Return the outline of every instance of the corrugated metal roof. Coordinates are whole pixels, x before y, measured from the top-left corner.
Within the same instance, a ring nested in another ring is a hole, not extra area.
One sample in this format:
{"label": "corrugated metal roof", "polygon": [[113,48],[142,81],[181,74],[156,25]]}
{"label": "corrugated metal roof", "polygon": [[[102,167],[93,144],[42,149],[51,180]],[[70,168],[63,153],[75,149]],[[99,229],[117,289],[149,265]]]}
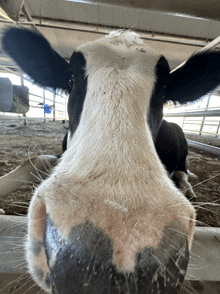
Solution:
{"label": "corrugated metal roof", "polygon": [[202,18],[215,19],[219,20],[220,0],[185,0],[183,1],[173,0],[129,0],[76,0],[66,0],[72,2],[90,3],[97,4],[118,5],[126,7],[134,8],[138,8],[150,10],[167,12],[189,15],[191,15]]}
{"label": "corrugated metal roof", "polygon": [[[215,20],[211,20],[194,17],[187,17],[184,15],[168,13],[150,10],[143,8],[105,4],[99,4],[97,0],[92,3],[86,3],[58,0],[35,0],[26,0],[25,3],[33,17],[54,19],[59,20],[92,24],[110,27],[125,28],[132,28],[136,30],[148,31],[164,34],[207,39],[212,39],[220,35],[220,22]],[[140,3],[144,1],[133,1]],[[122,1],[112,1],[117,3]],[[148,1],[145,1],[147,7]],[[211,0],[212,2],[217,0]],[[220,6],[220,0],[218,6]]]}
{"label": "corrugated metal roof", "polygon": [[[105,32],[105,28],[122,28],[133,29],[138,31],[151,33],[151,37],[155,34],[161,34],[171,36],[183,37],[201,39],[213,39],[220,34],[220,22],[216,20],[204,19],[196,17],[187,17],[183,15],[162,12],[157,10],[149,10],[145,8],[154,8],[153,0],[146,1],[140,0],[134,0],[132,5],[131,1],[119,0],[109,1],[111,0],[100,0],[83,1],[45,0],[24,0],[25,6],[37,27],[50,42],[55,49],[65,58],[69,58],[76,47],[85,42],[94,40],[103,35],[99,32]],[[186,59],[199,48],[195,46],[166,42],[166,40],[161,41],[151,40],[147,42],[167,57],[172,68]],[[14,66],[13,62],[9,60],[1,50],[0,44],[0,64]],[[18,5],[16,5],[17,16],[21,21],[25,19],[22,16],[22,11],[19,12]],[[163,6],[162,0],[154,1],[164,9],[162,10],[168,11]],[[5,5],[10,2],[10,7],[13,7],[12,3],[17,0],[4,0]],[[176,1],[169,0],[169,3],[173,3],[174,11],[179,11],[174,2]],[[0,21],[0,37],[5,24]],[[183,2],[189,4],[188,9],[190,10],[192,0]],[[84,25],[92,25],[90,31]],[[214,5],[216,0],[211,0],[210,4]],[[201,5],[205,5],[203,0],[199,0]],[[80,29],[83,25],[85,29]]]}

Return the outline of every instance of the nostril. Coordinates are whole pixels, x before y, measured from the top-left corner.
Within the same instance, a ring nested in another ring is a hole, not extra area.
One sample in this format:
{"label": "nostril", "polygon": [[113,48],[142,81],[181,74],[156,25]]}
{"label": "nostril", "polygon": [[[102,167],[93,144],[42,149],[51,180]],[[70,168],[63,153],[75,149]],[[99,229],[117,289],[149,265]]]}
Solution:
{"label": "nostril", "polygon": [[137,256],[137,261],[136,272],[138,273],[139,289],[145,289],[146,292],[143,291],[143,293],[171,293],[173,294],[178,293],[179,289],[183,282],[186,273],[189,257],[188,243],[186,238],[182,238],[181,242],[174,243],[167,247],[167,242],[166,237],[164,237],[157,249],[151,248],[144,248]]}
{"label": "nostril", "polygon": [[[107,289],[109,284],[109,271],[113,255],[113,251],[111,239],[100,229],[96,228],[91,222],[85,222],[84,224],[75,226],[71,231],[66,239],[63,238],[56,228],[48,215],[47,214],[45,225],[45,250],[50,270],[50,283],[53,289],[53,293],[65,294],[82,293],[90,293],[91,287],[92,285],[92,293],[107,293]],[[104,289],[103,291],[100,292],[100,289]]]}

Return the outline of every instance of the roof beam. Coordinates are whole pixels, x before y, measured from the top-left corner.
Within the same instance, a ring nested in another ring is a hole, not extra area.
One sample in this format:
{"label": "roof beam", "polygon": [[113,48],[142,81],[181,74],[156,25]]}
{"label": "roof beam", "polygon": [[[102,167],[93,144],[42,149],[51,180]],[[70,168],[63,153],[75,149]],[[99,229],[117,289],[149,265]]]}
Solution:
{"label": "roof beam", "polygon": [[22,11],[24,15],[27,20],[27,21],[31,22],[31,27],[36,28],[35,23],[34,25],[33,20],[29,10],[27,6],[28,5],[23,3],[22,7]]}
{"label": "roof beam", "polygon": [[[154,35],[156,33],[175,36],[180,36],[192,38],[198,38],[208,40],[216,38],[219,34],[220,26],[220,22],[216,20],[209,20],[201,18],[192,17],[188,17],[178,14],[174,14],[163,11],[148,9],[148,1],[144,1],[146,8],[129,7],[126,3],[131,1],[126,1],[125,6],[120,6],[112,3],[117,0],[112,0],[110,5],[106,4],[88,1],[84,2],[80,1],[69,1],[57,0],[49,1],[41,0],[35,1],[29,0],[25,0],[31,12],[32,18],[37,17],[42,23],[44,19],[49,19],[67,21],[77,23],[97,25],[97,29],[100,26],[115,28],[132,29],[136,31],[150,32]],[[173,3],[175,0],[168,0]],[[109,0],[99,0],[102,1],[111,1]],[[179,3],[183,1],[175,1]],[[162,0],[153,1],[157,2]],[[203,2],[205,0],[199,0]]]}
{"label": "roof beam", "polygon": [[9,18],[15,21],[19,20],[19,15],[21,10],[22,4],[24,0],[0,0],[0,8],[2,8],[5,12]]}
{"label": "roof beam", "polygon": [[[147,0],[149,1],[143,0],[135,0],[131,1],[123,0],[79,0],[82,2],[88,3],[103,4],[114,5],[118,5],[126,7],[140,8],[159,11],[170,13],[175,13],[189,15],[197,17],[219,20],[220,2],[219,0],[187,0],[183,1],[169,0]],[[69,0],[69,2],[79,2],[79,1],[74,1]]]}

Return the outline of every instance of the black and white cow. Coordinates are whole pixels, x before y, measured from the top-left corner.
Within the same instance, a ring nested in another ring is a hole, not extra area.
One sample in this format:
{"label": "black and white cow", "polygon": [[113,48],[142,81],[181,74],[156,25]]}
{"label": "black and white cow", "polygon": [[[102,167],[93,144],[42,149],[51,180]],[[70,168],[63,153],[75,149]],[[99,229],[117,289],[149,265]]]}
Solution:
{"label": "black and white cow", "polygon": [[185,196],[191,199],[195,198],[196,196],[193,190],[191,185],[188,180],[189,175],[191,179],[198,179],[195,175],[191,173],[187,170],[186,163],[188,152],[188,145],[183,131],[179,125],[163,120],[160,127],[157,135],[154,142],[156,150],[160,159],[164,165],[170,177],[174,181],[178,188],[184,192]]}
{"label": "black and white cow", "polygon": [[35,191],[28,211],[28,233],[26,245],[26,255],[30,272],[35,280],[46,292],[57,294],[89,293],[93,294],[110,293],[177,293],[186,273],[190,249],[193,237],[195,214],[194,208],[172,182],[158,156],[154,144],[160,131],[166,123],[162,123],[164,103],[170,100],[180,103],[194,101],[220,84],[220,53],[216,51],[203,52],[192,56],[184,66],[171,73],[166,59],[143,43],[137,34],[129,31],[116,31],[99,40],[81,45],[74,51],[69,64],[54,51],[41,34],[24,29],[11,28],[6,31],[3,38],[3,48],[35,82],[43,86],[69,91],[68,109],[70,125],[67,141],[67,148],[53,172]]}

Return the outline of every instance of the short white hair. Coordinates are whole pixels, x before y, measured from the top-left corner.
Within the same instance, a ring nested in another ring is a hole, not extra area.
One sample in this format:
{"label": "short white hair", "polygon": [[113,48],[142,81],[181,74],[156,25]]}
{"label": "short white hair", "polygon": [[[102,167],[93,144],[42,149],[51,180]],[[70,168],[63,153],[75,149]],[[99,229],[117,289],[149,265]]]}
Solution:
{"label": "short white hair", "polygon": [[108,37],[112,38],[117,37],[122,37],[127,40],[131,42],[136,42],[134,43],[142,44],[143,42],[138,34],[130,30],[126,30],[121,29],[117,30],[111,32],[107,35],[105,36]]}

